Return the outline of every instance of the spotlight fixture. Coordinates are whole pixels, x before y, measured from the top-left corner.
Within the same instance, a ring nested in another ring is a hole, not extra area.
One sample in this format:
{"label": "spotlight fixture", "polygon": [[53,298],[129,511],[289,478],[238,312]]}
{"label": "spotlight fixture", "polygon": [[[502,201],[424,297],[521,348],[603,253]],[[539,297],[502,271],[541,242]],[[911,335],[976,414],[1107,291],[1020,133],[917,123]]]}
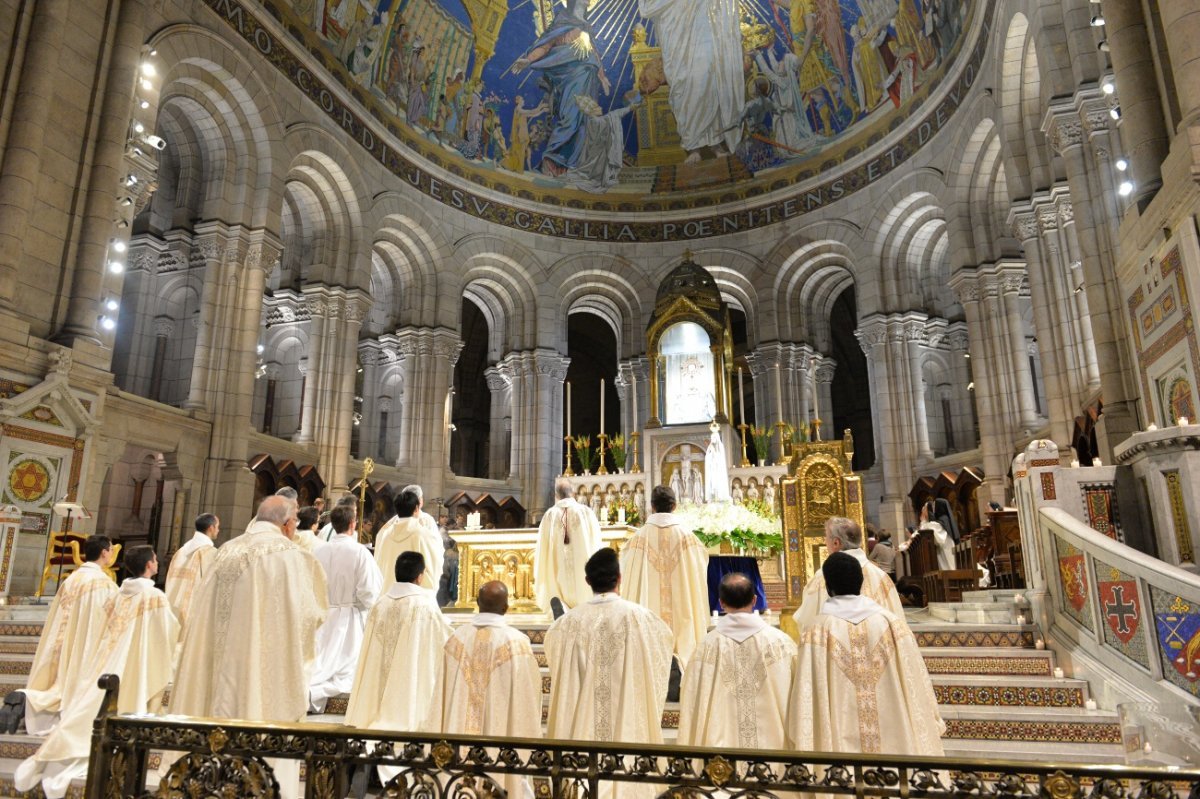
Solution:
{"label": "spotlight fixture", "polygon": [[109,261],[108,267],[111,274],[122,274],[125,268],[124,263],[117,261]]}
{"label": "spotlight fixture", "polygon": [[151,81],[147,79],[143,78],[140,84],[143,90],[150,91],[153,89],[153,85]]}
{"label": "spotlight fixture", "polygon": [[119,304],[116,299],[112,298],[108,298],[105,302],[105,306],[107,310],[115,312],[119,308]]}
{"label": "spotlight fixture", "polygon": [[1115,106],[1110,109],[1109,113],[1111,118],[1115,120],[1120,120],[1121,116],[1120,106]]}
{"label": "spotlight fixture", "polygon": [[970,391],[974,391],[975,387],[975,385],[973,381],[972,381],[968,383],[967,390]]}
{"label": "spotlight fixture", "polygon": [[1120,196],[1125,197],[1130,195],[1134,189],[1134,185],[1132,181],[1126,180],[1119,185],[1118,192]]}
{"label": "spotlight fixture", "polygon": [[1105,20],[1102,14],[1097,14],[1091,18],[1090,23],[1092,27],[1101,27],[1105,25]]}
{"label": "spotlight fixture", "polygon": [[1101,40],[1098,45],[1098,50],[1106,53],[1110,52],[1110,47],[1107,40]]}
{"label": "spotlight fixture", "polygon": [[1101,86],[1102,92],[1107,95],[1112,95],[1115,91],[1115,84],[1110,80],[1106,80]]}
{"label": "spotlight fixture", "polygon": [[156,56],[157,54],[157,49],[152,49],[148,52],[150,56]]}
{"label": "spotlight fixture", "polygon": [[150,103],[146,100],[143,99],[139,104],[139,107],[144,110],[150,108]]}
{"label": "spotlight fixture", "polygon": [[144,133],[145,129],[143,124],[139,122],[135,122],[133,128],[135,133],[140,134]]}
{"label": "spotlight fixture", "polygon": [[256,353],[260,355],[263,354],[263,353],[265,349],[264,345],[260,343],[256,347]]}
{"label": "spotlight fixture", "polygon": [[148,78],[153,77],[157,74],[154,65],[148,62],[143,62],[141,65],[141,73]]}
{"label": "spotlight fixture", "polygon": [[114,238],[110,240],[111,249],[115,252],[122,253],[126,251],[127,247],[126,243],[122,240]]}
{"label": "spotlight fixture", "polygon": [[1115,166],[1117,170],[1122,172],[1127,170],[1129,165],[1127,159],[1122,157],[1123,158],[1118,158],[1115,162]]}
{"label": "spotlight fixture", "polygon": [[124,207],[128,207],[132,205],[133,201],[132,197],[126,196],[120,201],[120,205]]}
{"label": "spotlight fixture", "polygon": [[116,324],[115,320],[108,316],[101,316],[99,320],[101,328],[107,331],[115,330]]}

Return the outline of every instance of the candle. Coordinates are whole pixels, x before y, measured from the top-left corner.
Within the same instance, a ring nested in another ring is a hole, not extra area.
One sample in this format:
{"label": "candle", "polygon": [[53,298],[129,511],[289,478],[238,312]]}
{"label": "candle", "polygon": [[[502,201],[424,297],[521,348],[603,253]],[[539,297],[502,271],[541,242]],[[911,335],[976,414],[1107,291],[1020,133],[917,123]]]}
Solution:
{"label": "candle", "polygon": [[1085,703],[1085,708],[1090,711],[1098,710],[1098,705],[1094,699],[1089,698]]}
{"label": "candle", "polygon": [[739,365],[738,372],[739,398],[740,421],[739,419],[740,425],[745,425],[744,396],[743,369]]}
{"label": "candle", "polygon": [[781,379],[781,369],[780,364],[775,363],[776,413],[778,422],[783,422],[783,411]]}
{"label": "candle", "polygon": [[1017,625],[1024,625],[1025,623],[1025,616],[1023,615],[1018,615],[1016,621]]}
{"label": "candle", "polygon": [[713,610],[712,613],[712,617],[714,620],[719,618],[719,613],[717,610]]}
{"label": "candle", "polygon": [[1060,679],[1064,678],[1064,673],[1062,667],[1055,667],[1053,674],[1055,678]]}
{"label": "candle", "polygon": [[1186,426],[1190,424],[1188,417],[1181,416],[1178,420],[1178,426]]}
{"label": "candle", "polygon": [[567,416],[566,431],[566,435],[569,439],[571,436],[571,385],[568,380],[566,383]]}
{"label": "candle", "polygon": [[1070,464],[1072,468],[1078,468],[1080,464],[1078,460],[1076,459],[1072,459],[1071,464]]}
{"label": "candle", "polygon": [[638,401],[636,377],[636,370],[631,368],[630,372],[631,376],[630,387],[630,391],[632,406],[632,424],[630,433],[638,431]]}
{"label": "candle", "polygon": [[1150,432],[1156,431],[1158,428],[1157,424],[1151,423],[1147,426],[1147,431]]}
{"label": "candle", "polygon": [[1040,650],[1045,650],[1045,644],[1044,639],[1038,638],[1035,643],[1035,649]]}
{"label": "candle", "polygon": [[1150,754],[1153,750],[1152,745],[1148,742],[1144,744],[1143,751],[1146,754]]}
{"label": "candle", "polygon": [[618,525],[626,525],[626,511],[624,507],[618,507],[618,516],[617,521]]}
{"label": "candle", "polygon": [[605,383],[604,379],[601,379],[600,384],[600,435],[604,436],[605,399]]}
{"label": "candle", "polygon": [[1103,465],[1101,460],[1099,457],[1095,457],[1092,464],[1094,467],[1098,467]]}

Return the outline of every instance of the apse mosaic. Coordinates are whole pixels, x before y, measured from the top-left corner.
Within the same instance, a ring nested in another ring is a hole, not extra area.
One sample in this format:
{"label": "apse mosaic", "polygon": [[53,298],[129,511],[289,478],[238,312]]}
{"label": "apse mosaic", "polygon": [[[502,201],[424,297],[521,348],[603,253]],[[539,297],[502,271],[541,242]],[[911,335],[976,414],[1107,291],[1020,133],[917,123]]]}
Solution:
{"label": "apse mosaic", "polygon": [[458,174],[498,178],[519,196],[541,199],[544,194],[641,198],[763,181],[770,190],[810,175],[814,161],[824,168],[858,152],[916,108],[940,78],[969,23],[965,0],[339,0],[283,0],[265,5],[307,44],[316,41],[340,78],[351,81],[406,130],[405,143]]}

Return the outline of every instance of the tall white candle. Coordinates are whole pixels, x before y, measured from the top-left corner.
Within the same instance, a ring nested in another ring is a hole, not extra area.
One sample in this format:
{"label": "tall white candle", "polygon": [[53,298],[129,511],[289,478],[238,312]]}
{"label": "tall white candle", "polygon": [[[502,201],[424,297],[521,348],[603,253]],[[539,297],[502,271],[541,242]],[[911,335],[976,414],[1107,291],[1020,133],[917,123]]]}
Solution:
{"label": "tall white candle", "polygon": [[775,368],[776,408],[777,422],[784,422],[783,409],[781,379],[781,369],[780,364],[776,363]]}
{"label": "tall white candle", "polygon": [[600,384],[600,435],[604,435],[605,400],[605,383],[604,379],[601,379]]}
{"label": "tall white candle", "polygon": [[566,435],[569,439],[571,436],[571,417],[572,413],[571,406],[572,402],[571,397],[571,384],[567,380],[566,385],[567,422],[566,420]]}
{"label": "tall white candle", "polygon": [[743,368],[739,366],[738,371],[739,399],[740,418],[739,423],[745,426],[744,399]]}
{"label": "tall white candle", "polygon": [[636,371],[631,368],[630,392],[632,407],[632,425],[629,433],[637,432],[639,428],[638,425],[638,400],[636,376]]}

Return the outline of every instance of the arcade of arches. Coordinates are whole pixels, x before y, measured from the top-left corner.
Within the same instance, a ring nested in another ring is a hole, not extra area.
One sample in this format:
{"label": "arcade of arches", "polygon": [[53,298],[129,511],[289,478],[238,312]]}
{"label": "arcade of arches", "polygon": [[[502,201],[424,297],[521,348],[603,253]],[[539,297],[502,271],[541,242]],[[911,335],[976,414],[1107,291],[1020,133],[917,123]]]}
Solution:
{"label": "arcade of arches", "polygon": [[[713,277],[730,312],[734,371],[744,370],[746,421],[757,425],[822,419],[825,438],[853,431],[871,519],[894,530],[914,522],[907,494],[919,478],[969,467],[982,477],[979,501],[1011,502],[1010,459],[1036,437],[1087,464],[1150,423],[1169,425],[1195,407],[1200,358],[1188,298],[1200,292],[1197,177],[1200,173],[1200,9],[1194,3],[1033,0],[915,3],[920,14],[956,14],[960,39],[894,102],[882,94],[875,128],[774,173],[749,173],[737,154],[655,167],[654,189],[636,181],[645,167],[626,153],[615,189],[576,200],[550,176],[512,175],[482,155],[470,164],[431,154],[436,129],[410,148],[413,132],[377,112],[374,95],[347,82],[358,55],[330,61],[257,2],[0,0],[4,73],[0,98],[0,455],[7,475],[0,504],[18,504],[26,531],[45,532],[52,502],[69,493],[93,512],[91,525],[173,549],[198,511],[216,511],[233,532],[248,520],[256,495],[283,483],[334,496],[374,460],[373,482],[424,485],[426,498],[485,494],[513,497],[535,522],[563,465],[565,382],[571,382],[573,433],[613,432],[628,433],[651,417],[646,334],[659,284],[688,257]],[[17,580],[31,581],[44,544],[18,543]],[[710,181],[725,165],[729,200]],[[705,191],[688,192],[686,180],[710,180]]]}

